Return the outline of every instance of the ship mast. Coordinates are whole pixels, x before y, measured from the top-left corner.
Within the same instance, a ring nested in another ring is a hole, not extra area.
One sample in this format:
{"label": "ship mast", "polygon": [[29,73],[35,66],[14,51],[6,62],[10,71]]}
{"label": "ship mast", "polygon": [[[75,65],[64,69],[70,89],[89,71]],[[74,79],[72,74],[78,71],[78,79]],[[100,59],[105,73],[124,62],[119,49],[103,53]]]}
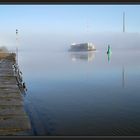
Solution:
{"label": "ship mast", "polygon": [[125,12],[123,12],[123,32],[125,32]]}

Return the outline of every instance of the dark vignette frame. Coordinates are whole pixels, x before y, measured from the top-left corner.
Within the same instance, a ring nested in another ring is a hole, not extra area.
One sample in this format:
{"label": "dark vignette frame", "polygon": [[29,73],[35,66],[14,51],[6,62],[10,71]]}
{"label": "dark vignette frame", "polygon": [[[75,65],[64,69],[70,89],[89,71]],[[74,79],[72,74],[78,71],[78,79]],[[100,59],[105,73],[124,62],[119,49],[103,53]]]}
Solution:
{"label": "dark vignette frame", "polygon": [[[33,5],[140,5],[140,0],[0,0],[0,5]],[[90,139],[105,140],[128,139],[128,140],[133,139],[140,139],[140,136],[0,136],[0,139],[6,139],[10,140],[17,139],[17,140],[22,139],[20,140],[29,139],[42,139],[53,140],[60,139],[58,140],[65,139],[69,139],[67,140],[74,139],[83,140]]]}

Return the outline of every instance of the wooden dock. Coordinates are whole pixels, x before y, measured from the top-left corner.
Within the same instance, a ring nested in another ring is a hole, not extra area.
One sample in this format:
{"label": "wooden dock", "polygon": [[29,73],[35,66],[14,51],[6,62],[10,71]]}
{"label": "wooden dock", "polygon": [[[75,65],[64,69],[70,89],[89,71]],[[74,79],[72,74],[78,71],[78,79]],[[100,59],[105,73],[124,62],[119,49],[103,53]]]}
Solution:
{"label": "wooden dock", "polygon": [[14,70],[13,68],[13,64],[15,64],[15,54],[11,53],[1,53],[0,56],[0,135],[30,135],[31,127],[30,121],[24,109],[24,102],[23,98],[24,98],[19,88],[17,80],[17,75]]}

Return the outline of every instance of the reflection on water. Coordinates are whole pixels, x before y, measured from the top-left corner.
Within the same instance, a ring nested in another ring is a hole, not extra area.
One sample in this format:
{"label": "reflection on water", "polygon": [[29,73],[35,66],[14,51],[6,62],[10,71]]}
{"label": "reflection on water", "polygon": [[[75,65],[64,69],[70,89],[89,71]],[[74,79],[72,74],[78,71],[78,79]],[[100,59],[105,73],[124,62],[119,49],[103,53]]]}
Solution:
{"label": "reflection on water", "polygon": [[[96,58],[94,52],[83,53],[55,52],[51,53],[45,52],[37,53],[24,53],[20,55],[22,60],[21,67],[24,74],[24,78],[28,86],[28,93],[25,98],[25,104],[32,122],[34,129],[36,135],[65,135],[69,136],[76,135],[90,135],[97,136],[114,135],[118,136],[123,135],[123,136],[130,135],[140,135],[140,85],[139,87],[140,79],[140,58],[140,50],[131,50],[119,51],[113,49],[113,54],[111,58],[111,63],[108,64],[106,50],[102,50],[96,53]],[[70,59],[78,61],[78,63],[73,63]],[[95,63],[86,63],[89,59]]]}
{"label": "reflection on water", "polygon": [[125,69],[123,65],[122,70],[122,86],[124,89],[125,85]]}
{"label": "reflection on water", "polygon": [[89,61],[93,61],[95,57],[95,52],[91,51],[89,52],[70,52],[71,57],[72,61],[80,60]]}
{"label": "reflection on water", "polygon": [[110,61],[112,53],[110,52],[108,54],[107,52],[108,59],[108,63]]}

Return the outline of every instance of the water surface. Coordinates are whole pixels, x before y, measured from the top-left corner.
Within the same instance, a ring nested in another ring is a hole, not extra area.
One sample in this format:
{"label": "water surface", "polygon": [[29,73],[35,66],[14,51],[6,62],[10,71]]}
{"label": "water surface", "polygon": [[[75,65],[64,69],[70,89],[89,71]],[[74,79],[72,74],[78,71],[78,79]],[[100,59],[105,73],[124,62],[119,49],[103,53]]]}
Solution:
{"label": "water surface", "polygon": [[115,135],[119,136],[134,135],[140,135],[140,85],[139,87],[140,79],[140,49],[118,49],[112,48],[112,55],[109,57],[106,53],[106,49],[100,49],[95,52],[78,52],[56,51],[36,51],[20,52],[20,67],[23,72],[23,76],[27,86],[28,91],[25,97],[25,106],[30,117],[33,129],[35,135],[57,135],[66,136],[85,135],[96,136]]}

